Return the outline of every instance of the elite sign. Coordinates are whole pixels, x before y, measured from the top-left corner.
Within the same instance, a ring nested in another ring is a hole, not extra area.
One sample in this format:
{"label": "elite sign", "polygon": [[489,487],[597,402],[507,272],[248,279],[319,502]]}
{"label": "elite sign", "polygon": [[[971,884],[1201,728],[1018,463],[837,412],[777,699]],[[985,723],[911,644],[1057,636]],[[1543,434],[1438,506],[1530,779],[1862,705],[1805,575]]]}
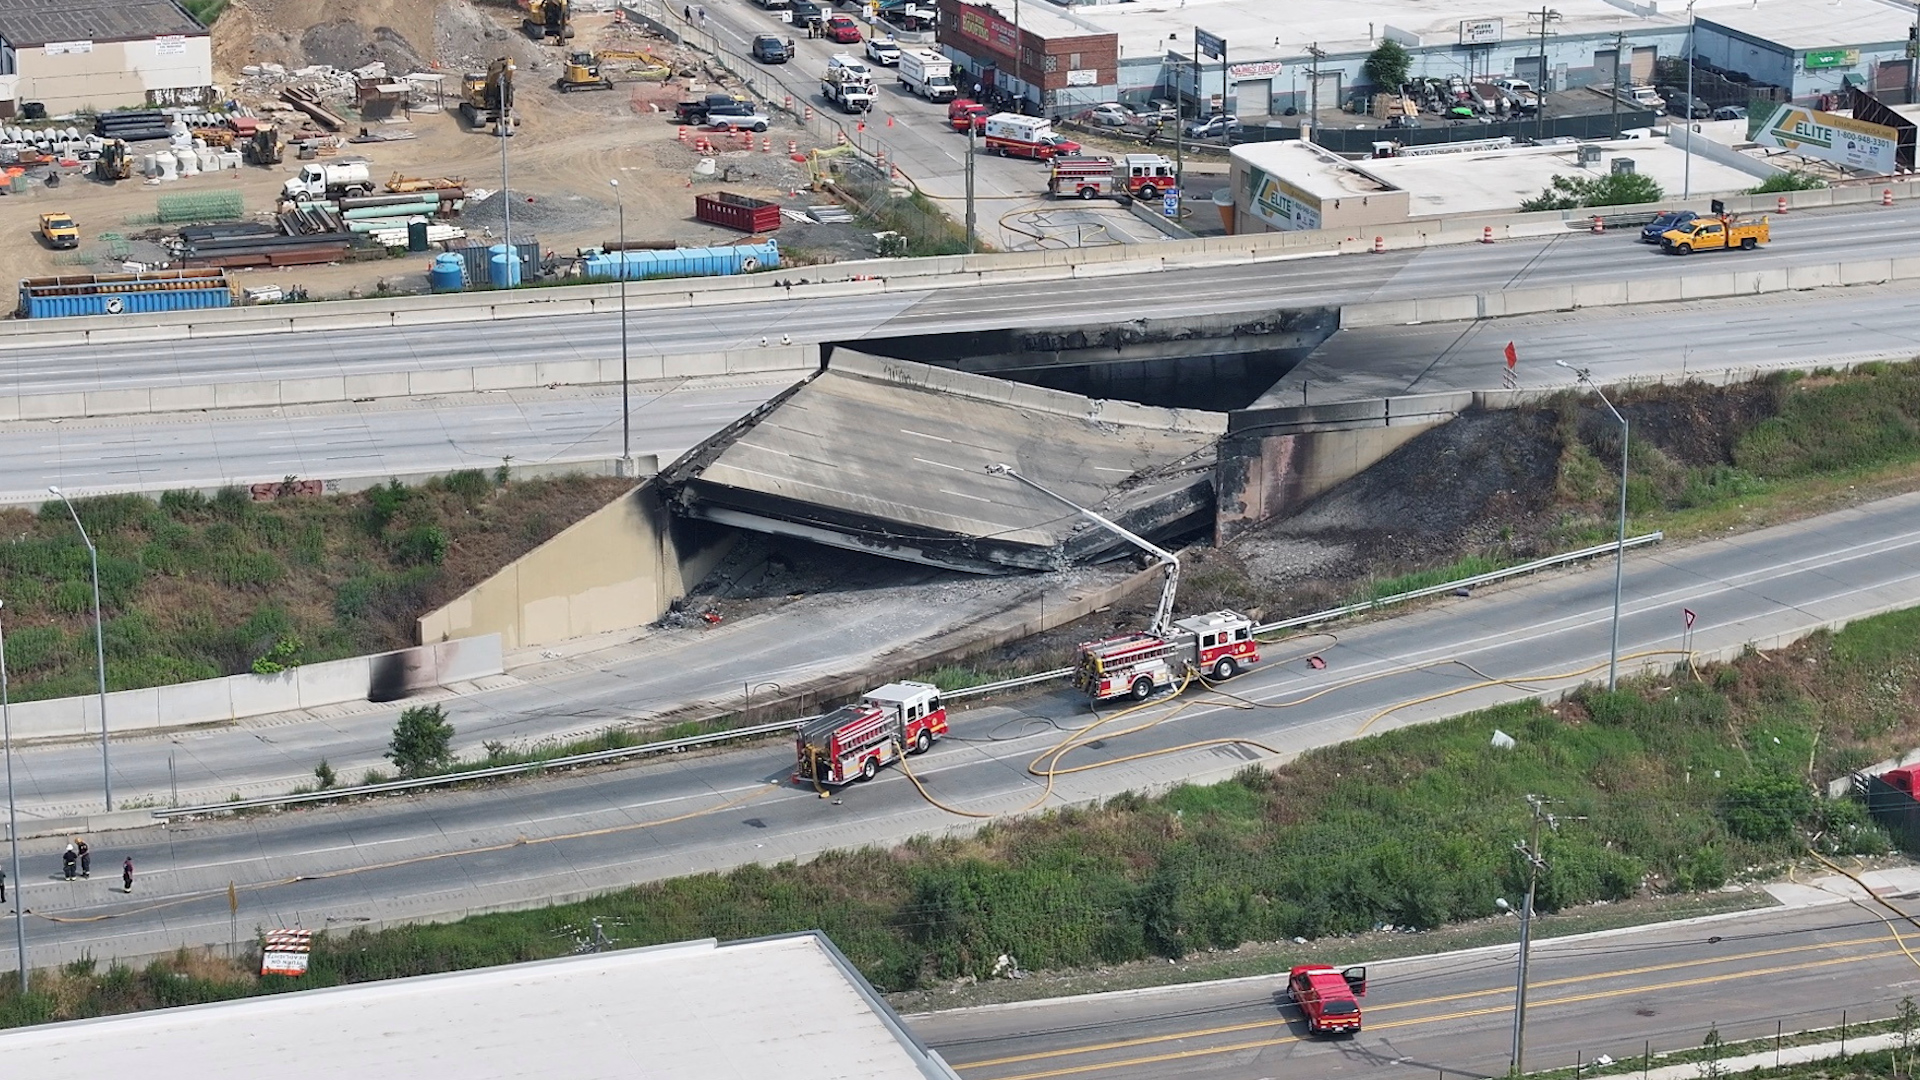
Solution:
{"label": "elite sign", "polygon": [[1789,105],[1777,105],[1764,113],[1758,112],[1749,115],[1749,139],[1762,145],[1778,147],[1802,155],[1878,175],[1890,175],[1896,171],[1897,132],[1891,128],[1825,112]]}

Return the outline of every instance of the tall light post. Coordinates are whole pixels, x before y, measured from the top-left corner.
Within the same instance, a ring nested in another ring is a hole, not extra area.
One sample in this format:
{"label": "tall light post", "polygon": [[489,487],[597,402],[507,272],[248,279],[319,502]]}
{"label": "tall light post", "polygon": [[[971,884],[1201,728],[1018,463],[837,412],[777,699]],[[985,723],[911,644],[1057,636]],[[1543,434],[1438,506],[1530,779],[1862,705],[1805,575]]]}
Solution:
{"label": "tall light post", "polygon": [[1574,372],[1578,382],[1596,394],[1616,421],[1620,424],[1622,440],[1617,543],[1616,552],[1616,578],[1614,586],[1612,633],[1607,685],[1609,692],[1616,688],[1619,648],[1621,600],[1626,532],[1629,424],[1592,380],[1590,368],[1573,368],[1562,360],[1555,360],[1557,365]]}
{"label": "tall light post", "polygon": [[95,627],[103,773],[103,789],[106,811],[112,813],[111,784],[106,695],[106,673],[104,663],[104,637],[101,613],[99,574],[97,549],[80,520],[72,503],[57,486],[50,486],[47,490],[65,504],[89,552],[92,571],[92,590]]}
{"label": "tall light post", "polygon": [[29,991],[28,965],[24,925],[24,897],[21,891],[25,882],[21,873],[11,751],[10,714],[7,674],[4,652],[4,631],[0,628],[0,741],[4,741],[5,771],[7,790],[9,837],[11,852],[11,872],[15,885],[14,908],[19,992],[23,995]]}
{"label": "tall light post", "polygon": [[630,420],[628,327],[627,304],[626,246],[624,227],[624,206],[618,178],[609,180],[616,196],[620,252],[617,264],[619,277],[620,309],[622,430],[622,451],[618,469],[622,476],[633,477],[635,470],[631,451]]}
{"label": "tall light post", "polygon": [[1683,164],[1683,199],[1690,198],[1690,169],[1695,131],[1693,127],[1694,95],[1694,66],[1695,16],[1694,12],[1695,0],[1687,0],[1688,24],[1687,47],[1686,53],[1687,79],[1686,87],[1687,115],[1684,119],[1687,135],[1685,146],[1686,154]]}

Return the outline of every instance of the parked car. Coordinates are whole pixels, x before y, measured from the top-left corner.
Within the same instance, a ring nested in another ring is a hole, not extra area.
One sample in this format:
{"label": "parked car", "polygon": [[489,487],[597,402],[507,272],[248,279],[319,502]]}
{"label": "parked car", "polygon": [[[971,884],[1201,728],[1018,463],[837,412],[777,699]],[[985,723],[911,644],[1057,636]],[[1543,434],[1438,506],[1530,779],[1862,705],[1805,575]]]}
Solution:
{"label": "parked car", "polygon": [[1711,117],[1713,109],[1682,91],[1662,87],[1659,92],[1665,101],[1667,113],[1671,116],[1694,119]]}
{"label": "parked car", "polygon": [[824,36],[834,42],[841,44],[856,44],[862,42],[863,38],[858,23],[849,15],[837,13],[828,16],[824,24]]}
{"label": "parked car", "polygon": [[794,57],[794,47],[790,42],[769,34],[755,36],[751,45],[751,56],[757,61],[767,64],[784,64]]}
{"label": "parked car", "polygon": [[1659,244],[1663,235],[1667,232],[1700,216],[1696,212],[1688,210],[1662,212],[1650,223],[1641,230],[1640,240],[1646,243]]}
{"label": "parked car", "polygon": [[797,26],[819,25],[825,18],[825,12],[822,6],[814,0],[790,0],[791,22]]}
{"label": "parked car", "polygon": [[1216,115],[1190,124],[1186,127],[1186,136],[1194,139],[1217,138],[1227,138],[1244,130],[1242,123],[1233,115]]}
{"label": "parked car", "polygon": [[1747,119],[1747,110],[1740,106],[1722,106],[1713,110],[1712,118],[1716,120],[1742,120]]}
{"label": "parked car", "polygon": [[897,66],[900,62],[900,49],[894,38],[882,35],[868,38],[865,47],[865,53],[868,59],[884,66]]}
{"label": "parked car", "polygon": [[1121,127],[1140,122],[1141,118],[1130,109],[1116,102],[1107,102],[1096,106],[1081,115],[1081,119],[1085,122],[1096,126],[1111,127]]}

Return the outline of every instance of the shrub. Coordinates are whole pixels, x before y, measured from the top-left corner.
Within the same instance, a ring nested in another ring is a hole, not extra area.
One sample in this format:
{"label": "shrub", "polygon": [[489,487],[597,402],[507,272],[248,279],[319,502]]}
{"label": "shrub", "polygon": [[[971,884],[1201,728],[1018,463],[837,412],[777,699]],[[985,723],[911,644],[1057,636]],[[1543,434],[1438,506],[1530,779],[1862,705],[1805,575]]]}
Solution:
{"label": "shrub", "polygon": [[441,705],[412,706],[402,712],[394,730],[389,749],[384,756],[395,765],[403,777],[414,777],[428,774],[443,768],[452,763],[451,741],[455,733]]}
{"label": "shrub", "polygon": [[393,544],[395,558],[402,563],[415,566],[424,565],[437,565],[443,563],[448,552],[449,542],[446,532],[439,525],[419,525],[405,531]]}
{"label": "shrub", "polygon": [[219,488],[208,506],[215,516],[231,522],[243,522],[254,514],[256,509],[249,493],[241,487],[230,485]]}
{"label": "shrub", "polygon": [[485,472],[480,470],[459,470],[446,475],[441,483],[446,491],[471,503],[477,503],[491,493],[493,485]]}
{"label": "shrub", "polygon": [[1812,812],[1812,797],[1805,783],[1796,777],[1775,772],[1758,772],[1736,779],[1728,787],[1722,801],[1722,813],[1731,831],[1741,838],[1757,842],[1781,841],[1791,837],[1797,824]]}
{"label": "shrub", "polygon": [[397,479],[390,479],[387,485],[375,485],[364,492],[366,501],[365,520],[368,531],[375,536],[381,536],[387,527],[406,507],[411,500],[413,494]]}

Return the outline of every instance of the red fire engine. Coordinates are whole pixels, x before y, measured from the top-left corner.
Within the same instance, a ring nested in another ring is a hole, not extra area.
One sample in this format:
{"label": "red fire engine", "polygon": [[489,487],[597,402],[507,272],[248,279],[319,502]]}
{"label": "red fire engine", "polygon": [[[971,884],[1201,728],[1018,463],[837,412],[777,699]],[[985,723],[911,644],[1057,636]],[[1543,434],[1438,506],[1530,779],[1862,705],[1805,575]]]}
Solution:
{"label": "red fire engine", "polygon": [[1132,633],[1081,645],[1074,677],[1075,686],[1098,701],[1130,696],[1138,701],[1173,683],[1189,666],[1218,680],[1229,679],[1260,659],[1251,620],[1237,613],[1224,610],[1173,621],[1173,633]]}
{"label": "red fire engine", "polygon": [[1355,1034],[1362,1030],[1361,1008],[1357,998],[1366,995],[1366,972],[1364,967],[1353,967],[1342,970],[1323,965],[1303,965],[1292,968],[1289,980],[1289,995],[1305,1018],[1310,1034]]}
{"label": "red fire engine", "polygon": [[1110,196],[1121,190],[1141,199],[1153,199],[1176,188],[1175,164],[1164,156],[1151,154],[1128,154],[1116,161],[1104,158],[1080,157],[1057,157],[1052,164],[1048,187],[1049,193],[1056,197],[1076,196],[1082,199]]}
{"label": "red fire engine", "polygon": [[843,706],[804,725],[797,736],[797,780],[837,786],[856,780],[871,780],[882,766],[891,763],[904,753],[922,754],[948,732],[947,713],[939,697],[939,688],[927,682],[891,683],[868,692],[859,703]]}

